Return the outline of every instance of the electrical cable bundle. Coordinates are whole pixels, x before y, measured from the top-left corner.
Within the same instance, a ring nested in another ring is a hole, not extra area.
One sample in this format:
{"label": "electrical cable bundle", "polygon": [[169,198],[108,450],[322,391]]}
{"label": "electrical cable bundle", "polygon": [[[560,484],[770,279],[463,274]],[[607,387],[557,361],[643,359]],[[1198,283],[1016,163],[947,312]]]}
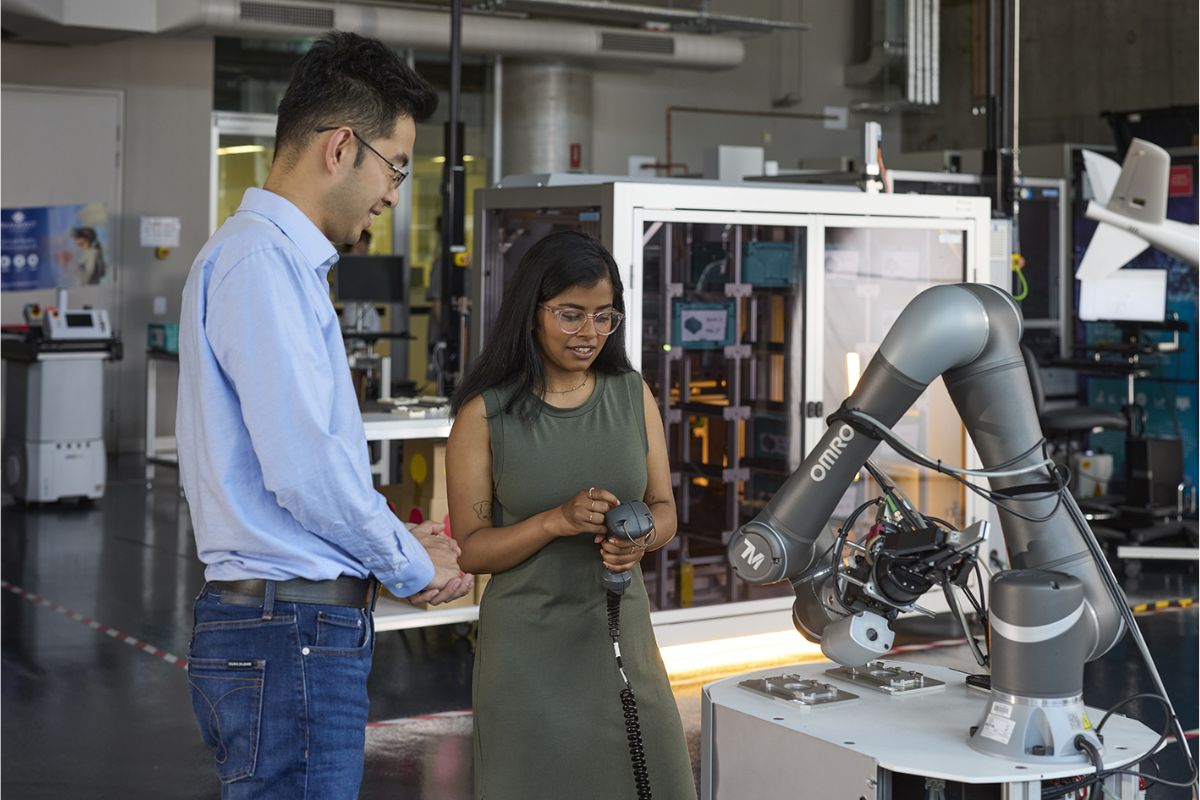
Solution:
{"label": "electrical cable bundle", "polygon": [[609,635],[612,640],[616,660],[620,676],[624,686],[620,693],[627,740],[630,754],[638,800],[651,800],[652,797],[636,700],[632,687],[625,672],[619,646],[620,630],[619,618],[621,595],[609,590],[607,594],[607,611]]}
{"label": "electrical cable bundle", "polygon": [[[835,570],[840,570],[849,536],[858,517],[871,506],[884,506],[878,511],[877,522],[889,511],[905,519],[915,528],[938,526],[951,531],[957,530],[949,522],[917,511],[908,499],[880,468],[869,460],[863,465],[883,491],[883,495],[865,502],[856,508],[838,530],[836,538],[816,560],[820,561],[832,551],[834,555],[831,562]],[[944,575],[939,584],[947,600],[948,605],[962,628],[968,644],[977,663],[985,667],[990,663],[989,655],[981,649],[970,629],[970,624],[954,596],[950,581]],[[980,594],[978,599],[966,584],[959,586],[983,625],[985,640],[988,632],[988,613],[983,591],[984,583],[979,564],[976,560],[973,567]],[[847,581],[840,578],[835,581],[834,589],[838,602],[847,610],[849,606]],[[843,612],[825,605],[827,609],[845,616]]]}
{"label": "electrical cable bundle", "polygon": [[[1084,751],[1097,772],[1068,784],[1044,788],[1041,795],[1044,800],[1052,800],[1083,791],[1090,791],[1094,787],[1099,787],[1104,792],[1103,782],[1114,775],[1126,775],[1135,776],[1142,780],[1179,788],[1192,788],[1195,784],[1195,768],[1192,766],[1192,779],[1186,782],[1174,781],[1127,768],[1104,769],[1100,754],[1094,745],[1083,736],[1078,736],[1075,741],[1077,749]],[[1178,725],[1178,719],[1167,700],[1155,693],[1140,693],[1126,698],[1108,709],[1094,730],[1099,735],[1107,721],[1116,710],[1138,700],[1154,700],[1162,706],[1167,715],[1166,722],[1158,740],[1142,755],[1130,762],[1131,765],[1140,764],[1153,756],[1170,736],[1173,723]],[[1181,746],[1187,751],[1186,741],[1180,739]]]}
{"label": "electrical cable bundle", "polygon": [[[1052,518],[1063,502],[1062,493],[1070,480],[1047,457],[1038,463],[1019,468],[1008,469],[1014,464],[1040,450],[1044,451],[1047,444],[1044,437],[1023,453],[996,467],[979,470],[952,467],[917,451],[881,422],[857,409],[845,409],[832,415],[829,419],[840,419],[865,432],[872,437],[886,442],[901,455],[914,463],[949,477],[1005,512],[1030,522],[1045,522]],[[1021,495],[1012,495],[982,487],[968,481],[965,477],[1009,477],[1038,471],[1046,467],[1050,481],[1043,491]],[[1010,501],[1033,502],[1056,498],[1055,506],[1042,517],[1031,516],[1017,510],[1010,505]]]}

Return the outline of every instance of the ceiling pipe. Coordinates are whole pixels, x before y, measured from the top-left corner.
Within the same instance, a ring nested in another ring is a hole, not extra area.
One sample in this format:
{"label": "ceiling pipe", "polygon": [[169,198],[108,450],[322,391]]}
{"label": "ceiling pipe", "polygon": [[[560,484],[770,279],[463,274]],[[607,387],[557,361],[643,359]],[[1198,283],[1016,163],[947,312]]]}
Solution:
{"label": "ceiling pipe", "polygon": [[860,62],[846,65],[844,76],[844,84],[852,86],[864,86],[886,81],[890,72],[901,72],[905,67],[909,42],[906,32],[906,0],[871,0],[869,16],[869,53],[866,59]]}
{"label": "ceiling pipe", "polygon": [[[213,35],[286,39],[313,38],[333,28],[376,38],[396,47],[443,51],[450,49],[450,14],[442,11],[370,3],[323,0],[60,0],[52,4],[39,0],[4,0],[3,25],[18,40],[66,43],[118,39],[134,35]],[[479,14],[464,14],[462,22],[462,51],[466,53],[592,62],[636,64],[702,70],[721,70],[739,66],[745,57],[743,40],[730,36],[661,32]]]}

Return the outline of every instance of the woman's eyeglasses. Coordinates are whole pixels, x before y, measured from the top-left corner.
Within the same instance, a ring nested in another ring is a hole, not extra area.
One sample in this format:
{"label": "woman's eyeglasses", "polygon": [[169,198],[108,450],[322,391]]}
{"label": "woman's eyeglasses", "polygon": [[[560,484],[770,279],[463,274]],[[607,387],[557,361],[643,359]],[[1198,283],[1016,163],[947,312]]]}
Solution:
{"label": "woman's eyeglasses", "polygon": [[590,318],[597,336],[609,336],[618,326],[625,315],[614,310],[606,310],[590,314],[586,313],[579,309],[567,307],[557,308],[542,304],[541,307],[550,311],[557,319],[560,330],[565,334],[572,335],[579,333]]}

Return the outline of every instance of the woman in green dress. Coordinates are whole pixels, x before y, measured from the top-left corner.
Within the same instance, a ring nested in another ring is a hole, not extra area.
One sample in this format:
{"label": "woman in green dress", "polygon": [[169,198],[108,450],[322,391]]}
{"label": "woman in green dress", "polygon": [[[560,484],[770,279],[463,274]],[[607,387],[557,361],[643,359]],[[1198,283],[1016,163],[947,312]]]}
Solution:
{"label": "woman in green dress", "polygon": [[[620,602],[620,654],[637,702],[648,782],[655,800],[695,799],[694,779],[679,715],[651,628],[648,599],[638,564],[647,551],[664,546],[676,533],[676,518],[662,423],[650,389],[629,364],[620,323],[624,315],[623,289],[614,260],[601,244],[582,234],[564,231],[544,238],[529,250],[508,283],[496,323],[482,353],[452,399],[455,420],[446,453],[451,528],[462,549],[459,565],[468,572],[493,574],[482,598],[473,688],[475,797],[479,800],[617,800],[638,797],[621,696],[624,687],[608,633],[607,594],[600,584],[602,569],[634,575]],[[604,513],[624,501],[643,500],[654,515],[655,532],[640,543],[623,542],[606,536]]]}

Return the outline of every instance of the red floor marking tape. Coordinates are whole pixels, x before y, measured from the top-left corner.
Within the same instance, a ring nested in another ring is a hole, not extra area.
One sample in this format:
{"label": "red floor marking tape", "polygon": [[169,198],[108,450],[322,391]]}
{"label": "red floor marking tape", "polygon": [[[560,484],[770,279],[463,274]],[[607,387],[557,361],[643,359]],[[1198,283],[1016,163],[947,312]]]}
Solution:
{"label": "red floor marking tape", "polygon": [[8,582],[0,580],[0,588],[7,590],[22,598],[53,611],[126,644],[149,655],[157,657],[170,664],[186,669],[187,663],[186,659],[141,641],[136,638],[81,614]]}

